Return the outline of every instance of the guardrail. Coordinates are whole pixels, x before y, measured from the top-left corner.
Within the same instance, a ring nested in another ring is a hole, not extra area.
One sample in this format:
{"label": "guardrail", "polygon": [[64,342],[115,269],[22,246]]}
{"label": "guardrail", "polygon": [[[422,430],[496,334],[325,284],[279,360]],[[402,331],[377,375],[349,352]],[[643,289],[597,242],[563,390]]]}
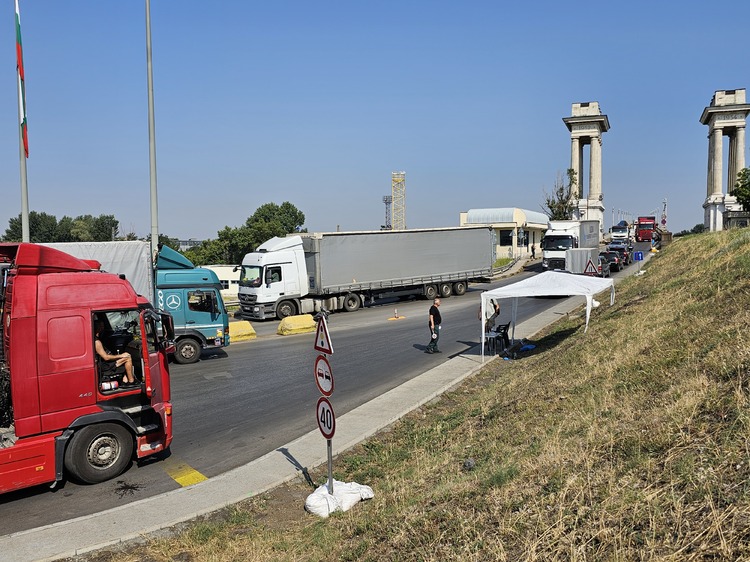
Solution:
{"label": "guardrail", "polygon": [[520,261],[521,257],[515,257],[512,261],[500,267],[494,268],[492,270],[492,275],[494,276],[499,275],[505,273],[511,269]]}

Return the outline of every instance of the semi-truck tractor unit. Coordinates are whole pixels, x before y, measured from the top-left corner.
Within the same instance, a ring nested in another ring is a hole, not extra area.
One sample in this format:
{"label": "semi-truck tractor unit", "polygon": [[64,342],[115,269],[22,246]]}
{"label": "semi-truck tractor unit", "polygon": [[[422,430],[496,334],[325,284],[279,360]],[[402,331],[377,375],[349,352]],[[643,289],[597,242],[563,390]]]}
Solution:
{"label": "semi-truck tractor unit", "polygon": [[[0,243],[0,322],[2,338],[0,349],[0,494],[40,484],[55,484],[67,475],[83,483],[96,483],[116,477],[134,461],[165,451],[172,441],[172,407],[167,355],[174,350],[174,332],[171,315],[157,310],[122,277],[97,270],[98,262],[84,261],[47,246],[25,243]],[[131,355],[133,384],[125,384],[121,374],[108,368],[104,358],[96,352],[97,340],[112,353]]]}

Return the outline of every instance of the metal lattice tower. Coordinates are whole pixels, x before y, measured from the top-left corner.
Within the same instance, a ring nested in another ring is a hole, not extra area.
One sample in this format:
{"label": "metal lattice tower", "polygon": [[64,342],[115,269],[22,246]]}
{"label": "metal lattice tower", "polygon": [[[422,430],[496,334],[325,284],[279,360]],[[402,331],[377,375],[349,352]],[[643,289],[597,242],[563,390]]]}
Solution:
{"label": "metal lattice tower", "polygon": [[392,204],[392,199],[393,199],[391,195],[383,196],[383,201],[385,205],[385,224],[381,228],[381,230],[392,230],[391,208]]}
{"label": "metal lattice tower", "polygon": [[400,172],[392,172],[392,230],[405,230],[406,226],[405,179],[405,171]]}

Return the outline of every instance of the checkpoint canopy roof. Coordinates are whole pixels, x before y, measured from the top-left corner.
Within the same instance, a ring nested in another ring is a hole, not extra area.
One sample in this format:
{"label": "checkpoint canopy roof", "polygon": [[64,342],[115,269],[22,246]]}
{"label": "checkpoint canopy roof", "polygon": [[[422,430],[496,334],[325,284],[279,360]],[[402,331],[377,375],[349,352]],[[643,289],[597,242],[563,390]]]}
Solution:
{"label": "checkpoint canopy roof", "polygon": [[[587,331],[594,295],[610,288],[610,305],[614,304],[615,293],[614,280],[559,271],[548,271],[520,281],[482,293],[481,304],[481,318],[485,318],[485,312],[489,306],[490,300],[513,298],[512,315],[513,332],[515,331],[518,297],[569,296],[583,296],[586,300],[586,324],[585,329]],[[484,340],[484,325],[482,320],[482,338],[480,342]],[[484,348],[482,344],[482,356]]]}

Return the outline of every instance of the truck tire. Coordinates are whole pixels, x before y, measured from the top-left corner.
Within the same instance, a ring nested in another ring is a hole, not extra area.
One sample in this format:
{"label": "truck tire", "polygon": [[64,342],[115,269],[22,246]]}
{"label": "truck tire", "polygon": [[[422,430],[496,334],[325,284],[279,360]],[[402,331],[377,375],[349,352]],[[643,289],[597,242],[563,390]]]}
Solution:
{"label": "truck tire", "polygon": [[359,309],[361,305],[361,299],[359,295],[354,293],[348,293],[344,298],[343,303],[343,307],[346,312],[353,312]]}
{"label": "truck tire", "polygon": [[296,315],[297,313],[295,302],[287,300],[279,302],[276,308],[276,314],[278,319],[282,320],[287,317]]}
{"label": "truck tire", "polygon": [[463,281],[458,281],[453,284],[453,294],[458,295],[456,296],[461,296],[465,294],[467,290],[467,284]]}
{"label": "truck tire", "polygon": [[452,287],[451,283],[441,283],[439,286],[439,293],[441,298],[446,298],[451,296],[452,292]]}
{"label": "truck tire", "polygon": [[73,436],[65,452],[64,463],[66,470],[78,481],[89,484],[99,483],[114,478],[123,472],[131,464],[134,447],[133,439],[129,431],[122,426],[115,423],[103,423],[87,426],[77,431]]}
{"label": "truck tire", "polygon": [[185,338],[177,341],[174,356],[175,361],[179,364],[191,364],[196,362],[199,360],[201,351],[201,344],[193,338]]}
{"label": "truck tire", "polygon": [[427,300],[432,300],[438,297],[438,289],[436,285],[426,285],[424,288],[424,294]]}

